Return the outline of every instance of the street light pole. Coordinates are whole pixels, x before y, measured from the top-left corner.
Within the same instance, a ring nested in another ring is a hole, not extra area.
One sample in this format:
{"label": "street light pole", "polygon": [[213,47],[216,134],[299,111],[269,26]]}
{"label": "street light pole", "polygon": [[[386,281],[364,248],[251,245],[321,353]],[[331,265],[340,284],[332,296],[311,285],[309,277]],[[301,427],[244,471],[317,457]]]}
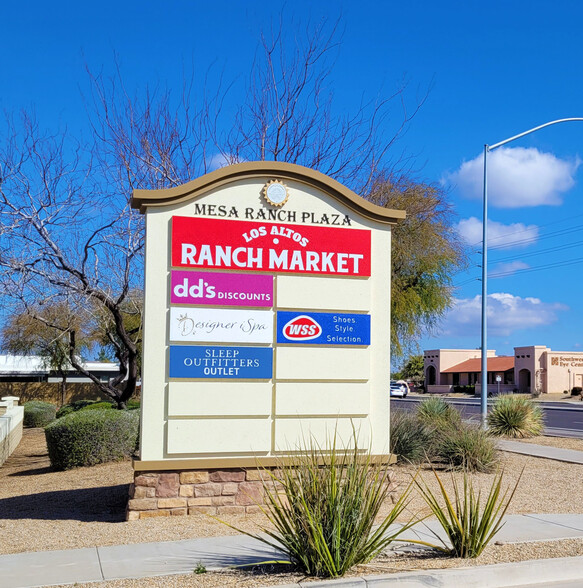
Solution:
{"label": "street light pole", "polygon": [[485,143],[484,147],[483,184],[483,231],[482,254],[482,300],[481,333],[481,422],[482,428],[486,429],[487,405],[487,302],[487,209],[488,205],[487,190],[487,154],[489,150],[489,146]]}
{"label": "street light pole", "polygon": [[541,129],[549,126],[564,122],[577,121],[583,121],[583,117],[574,117],[555,120],[545,123],[490,146],[486,144],[484,145],[483,166],[484,173],[483,182],[483,230],[482,253],[482,299],[481,304],[482,308],[481,325],[481,423],[483,428],[486,428],[487,410],[487,298],[487,154],[497,148]]}

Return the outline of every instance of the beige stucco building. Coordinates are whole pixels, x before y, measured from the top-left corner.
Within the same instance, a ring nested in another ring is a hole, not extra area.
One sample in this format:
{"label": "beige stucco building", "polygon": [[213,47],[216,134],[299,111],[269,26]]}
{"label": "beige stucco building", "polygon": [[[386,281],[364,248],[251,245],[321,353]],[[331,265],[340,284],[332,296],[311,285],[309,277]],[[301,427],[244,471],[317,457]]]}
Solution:
{"label": "beige stucco building", "polygon": [[[517,391],[523,393],[552,393],[569,391],[574,387],[583,387],[583,352],[575,352],[553,351],[545,346],[532,346],[514,347],[514,356],[497,356],[494,350],[487,351],[488,378],[488,392],[510,392]],[[427,391],[431,393],[446,393],[452,391],[454,386],[471,386],[481,383],[481,351],[464,349],[436,349],[424,351],[424,372]]]}

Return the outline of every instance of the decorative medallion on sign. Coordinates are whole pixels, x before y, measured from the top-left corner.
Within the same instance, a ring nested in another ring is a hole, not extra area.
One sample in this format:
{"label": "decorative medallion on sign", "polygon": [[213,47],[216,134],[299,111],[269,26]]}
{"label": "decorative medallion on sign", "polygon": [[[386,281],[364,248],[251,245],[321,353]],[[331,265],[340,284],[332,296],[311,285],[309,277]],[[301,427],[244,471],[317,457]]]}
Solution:
{"label": "decorative medallion on sign", "polygon": [[263,189],[264,198],[265,198],[267,202],[274,206],[280,207],[284,205],[289,198],[289,193],[287,188],[283,182],[279,180],[272,180],[267,182]]}

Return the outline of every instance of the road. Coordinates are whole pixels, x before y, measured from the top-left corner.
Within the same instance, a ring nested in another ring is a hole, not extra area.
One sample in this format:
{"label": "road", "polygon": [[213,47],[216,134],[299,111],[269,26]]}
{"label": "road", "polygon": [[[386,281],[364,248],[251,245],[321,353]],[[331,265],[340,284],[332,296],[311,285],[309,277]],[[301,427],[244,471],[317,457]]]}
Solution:
{"label": "road", "polygon": [[[552,436],[574,437],[583,438],[583,403],[545,402],[541,402],[540,405],[544,412],[545,424],[545,434]],[[465,419],[479,419],[480,413],[480,398],[443,398],[459,409]],[[395,408],[411,410],[425,397],[410,395],[407,399],[391,398],[391,406]]]}

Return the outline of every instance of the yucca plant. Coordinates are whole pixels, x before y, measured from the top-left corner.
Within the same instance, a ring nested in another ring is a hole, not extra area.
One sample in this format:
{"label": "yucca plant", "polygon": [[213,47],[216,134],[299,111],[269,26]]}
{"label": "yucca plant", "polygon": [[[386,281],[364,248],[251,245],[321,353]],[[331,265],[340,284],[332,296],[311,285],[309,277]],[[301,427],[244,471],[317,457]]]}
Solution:
{"label": "yucca plant", "polygon": [[388,516],[373,531],[373,525],[381,507],[391,492],[389,471],[386,466],[373,460],[370,454],[359,451],[355,434],[352,447],[337,448],[335,435],[323,450],[313,439],[290,460],[282,461],[275,470],[265,470],[264,490],[266,506],[261,508],[275,529],[262,529],[262,535],[236,529],[241,532],[286,553],[289,559],[285,561],[308,575],[323,577],[341,577],[353,566],[370,561],[414,523],[412,519],[397,530],[388,529],[408,505],[412,482],[394,505]]}
{"label": "yucca plant", "polygon": [[454,470],[463,470],[467,472],[489,472],[493,471],[498,461],[499,453],[492,438],[488,436],[487,432],[476,426],[469,424],[461,424],[457,427],[450,427],[440,431],[435,444],[434,453],[436,458],[444,463],[447,468]]}
{"label": "yucca plant", "polygon": [[416,463],[420,463],[429,458],[430,458],[432,440],[430,432],[426,426],[419,420],[415,414],[400,410],[391,410],[390,421],[390,450],[392,454],[396,456],[399,462]]}
{"label": "yucca plant", "polygon": [[490,434],[496,436],[507,436],[515,438],[524,438],[539,435],[544,431],[544,420],[542,411],[538,405],[527,398],[516,396],[500,396],[493,403],[491,412],[488,414],[487,421]]}
{"label": "yucca plant", "polygon": [[417,411],[417,415],[420,420],[428,426],[437,427],[450,426],[457,426],[461,421],[461,416],[458,410],[442,398],[434,397],[422,401],[418,406]]}
{"label": "yucca plant", "polygon": [[[482,505],[481,493],[475,491],[470,477],[464,473],[462,488],[452,474],[453,492],[453,499],[449,496],[439,475],[434,471],[440,490],[439,494],[434,493],[424,481],[415,479],[416,484],[429,507],[448,538],[450,546],[443,542],[437,533],[432,533],[442,542],[443,547],[418,542],[438,549],[455,557],[466,558],[477,558],[504,524],[503,518],[520,482],[521,473],[512,491],[507,488],[501,496],[503,471],[495,476],[486,499]],[[443,504],[439,499],[440,494]]]}

